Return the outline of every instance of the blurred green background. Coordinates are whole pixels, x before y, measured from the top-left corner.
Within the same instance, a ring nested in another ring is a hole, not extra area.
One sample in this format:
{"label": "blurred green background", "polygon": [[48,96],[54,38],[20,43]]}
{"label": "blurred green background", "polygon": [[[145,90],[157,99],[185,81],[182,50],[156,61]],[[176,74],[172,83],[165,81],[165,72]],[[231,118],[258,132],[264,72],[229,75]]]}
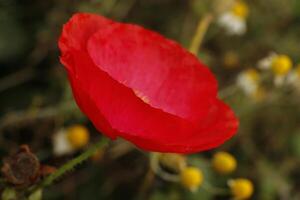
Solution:
{"label": "blurred green background", "polygon": [[[156,31],[167,37],[177,41],[188,49],[199,19],[212,9],[210,0],[46,0],[0,0],[0,152],[1,158],[16,150],[20,144],[28,144],[43,163],[56,166],[60,165],[78,153],[69,156],[55,157],[52,153],[52,135],[61,127],[76,123],[85,124],[91,132],[92,141],[100,136],[91,124],[80,112],[73,101],[66,78],[66,74],[59,60],[57,41],[63,25],[74,12],[91,12],[100,14],[119,21],[135,23]],[[273,96],[263,101],[252,101],[239,91],[225,99],[235,110],[241,121],[239,132],[235,137],[218,149],[188,156],[188,162],[201,168],[205,174],[205,178],[213,185],[224,187],[228,178],[217,175],[212,172],[209,161],[213,152],[224,150],[228,151],[238,159],[238,168],[231,177],[246,177],[252,180],[255,186],[255,193],[252,199],[267,200],[279,199],[286,200],[300,200],[300,94],[291,89],[284,87],[282,88],[269,88],[268,93]],[[241,71],[250,67],[255,67],[258,61],[272,51],[289,55],[295,64],[300,62],[300,0],[248,0],[249,14],[247,21],[247,32],[241,36],[228,36],[217,23],[212,23],[206,35],[199,56],[211,69],[217,77],[221,89],[234,85],[236,78]],[[68,174],[56,184],[44,190],[44,200],[64,199],[93,200],[103,199],[114,200],[135,199],[139,194],[139,188],[148,169],[148,155],[136,149],[118,150],[119,141],[114,144],[99,162],[90,161],[79,166],[75,172]],[[188,192],[177,184],[167,182],[157,177],[144,196],[144,199],[163,200],[229,199],[229,197],[214,195],[201,188],[195,193]],[[226,59],[228,52],[235,55],[235,66],[228,69]]]}

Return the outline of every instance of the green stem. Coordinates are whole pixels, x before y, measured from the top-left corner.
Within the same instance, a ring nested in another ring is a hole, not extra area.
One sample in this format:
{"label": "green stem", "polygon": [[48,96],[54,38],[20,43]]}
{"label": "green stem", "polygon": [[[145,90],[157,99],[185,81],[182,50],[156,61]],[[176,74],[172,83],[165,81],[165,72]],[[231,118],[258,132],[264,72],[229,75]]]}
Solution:
{"label": "green stem", "polygon": [[37,189],[49,186],[56,180],[62,176],[66,173],[72,170],[78,165],[82,163],[82,162],[86,160],[90,157],[95,153],[96,153],[99,148],[102,148],[108,144],[109,139],[104,137],[101,140],[95,144],[91,146],[85,151],[77,157],[69,161],[59,168],[53,173],[51,174],[47,177],[38,185],[30,190],[31,193],[37,190]]}
{"label": "green stem", "polygon": [[210,183],[205,182],[204,184],[203,182],[202,188],[208,192],[214,195],[226,195],[230,194],[230,190],[229,189],[221,188],[216,187],[209,184]]}
{"label": "green stem", "polygon": [[203,39],[208,29],[208,28],[212,21],[214,17],[213,16],[211,13],[207,13],[198,23],[197,28],[194,35],[190,46],[189,51],[194,54],[197,55],[201,45],[203,41]]}

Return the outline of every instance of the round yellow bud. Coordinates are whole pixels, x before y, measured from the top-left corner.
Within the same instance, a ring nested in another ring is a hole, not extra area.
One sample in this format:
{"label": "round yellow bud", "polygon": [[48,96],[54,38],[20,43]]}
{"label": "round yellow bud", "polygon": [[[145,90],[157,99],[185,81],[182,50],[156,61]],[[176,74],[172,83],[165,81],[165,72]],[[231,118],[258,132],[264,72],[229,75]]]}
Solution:
{"label": "round yellow bud", "polygon": [[244,19],[248,16],[249,12],[248,5],[245,3],[241,1],[237,1],[234,5],[232,9],[232,12],[234,15]]}
{"label": "round yellow bud", "polygon": [[252,195],[254,190],[252,182],[250,180],[242,178],[238,178],[240,179],[234,179],[229,181],[229,183],[228,183],[232,194],[235,200],[242,200],[250,198]]}
{"label": "round yellow bud", "polygon": [[292,67],[292,62],[290,58],[288,56],[284,55],[279,55],[275,57],[272,62],[272,69],[274,74],[277,75],[285,75],[289,72]]}
{"label": "round yellow bud", "polygon": [[195,167],[188,167],[184,169],[183,170],[180,175],[180,180],[182,185],[186,188],[192,191],[193,191],[197,190],[200,185],[202,184],[203,180],[203,174],[201,170]]}
{"label": "round yellow bud", "polygon": [[81,125],[73,125],[67,129],[67,137],[72,147],[78,149],[83,147],[87,145],[89,141],[89,132],[87,128]]}
{"label": "round yellow bud", "polygon": [[180,172],[181,171],[185,168],[186,168],[186,157],[180,154],[170,153],[162,153],[164,154],[160,154],[159,160],[161,165],[162,165],[176,172]]}
{"label": "round yellow bud", "polygon": [[212,161],[213,168],[219,173],[222,174],[227,174],[232,172],[236,169],[237,165],[236,159],[230,154],[226,152],[219,152],[215,154],[214,155]]}

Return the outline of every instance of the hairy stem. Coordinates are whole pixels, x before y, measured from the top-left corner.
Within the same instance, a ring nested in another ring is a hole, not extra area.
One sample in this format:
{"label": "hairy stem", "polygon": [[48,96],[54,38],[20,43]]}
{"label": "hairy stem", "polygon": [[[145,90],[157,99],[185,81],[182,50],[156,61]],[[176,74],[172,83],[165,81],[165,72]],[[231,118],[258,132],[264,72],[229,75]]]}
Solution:
{"label": "hairy stem", "polygon": [[56,170],[55,172],[51,174],[43,180],[40,184],[30,190],[31,193],[37,190],[37,189],[49,186],[56,180],[62,176],[66,173],[72,170],[78,165],[82,163],[82,162],[86,160],[90,157],[100,148],[102,148],[108,144],[109,139],[105,137],[103,137],[100,141],[95,144],[91,146],[85,151],[81,154],[75,158],[69,161]]}

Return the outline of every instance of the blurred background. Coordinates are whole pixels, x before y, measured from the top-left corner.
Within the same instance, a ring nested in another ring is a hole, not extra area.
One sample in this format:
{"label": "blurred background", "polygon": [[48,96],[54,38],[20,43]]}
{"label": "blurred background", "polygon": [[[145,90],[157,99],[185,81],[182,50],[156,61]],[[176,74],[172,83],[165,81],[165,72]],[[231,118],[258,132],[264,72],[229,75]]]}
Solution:
{"label": "blurred background", "polygon": [[[252,199],[267,200],[280,199],[287,200],[300,199],[300,67],[300,0],[251,0],[240,2],[239,6],[218,10],[227,0],[212,1],[208,0],[51,0],[44,1],[36,0],[0,0],[0,156],[3,158],[17,151],[20,145],[27,144],[43,164],[57,167],[84,150],[85,146],[101,137],[86,117],[82,115],[74,102],[67,80],[66,72],[60,63],[57,42],[64,23],[76,12],[88,12],[97,13],[119,21],[135,23],[155,31],[182,44],[188,49],[199,20],[208,14],[215,12],[215,16],[208,29],[198,57],[214,72],[219,82],[220,96],[233,108],[240,119],[240,128],[237,135],[218,149],[191,155],[185,157],[187,163],[203,170],[204,180],[217,187],[226,188],[228,179],[239,177],[249,178],[255,187]],[[231,199],[230,195],[222,195],[201,187],[197,191],[191,192],[177,183],[169,182],[158,176],[151,179],[150,184],[145,186],[144,182],[149,166],[149,155],[139,150],[122,140],[117,140],[110,145],[108,149],[102,151],[51,186],[43,191],[43,199],[48,200],[68,199],[89,200],[107,199],[112,200],[137,199],[162,200]],[[61,150],[57,146],[59,133],[68,131],[75,123],[87,128],[86,143],[75,149]],[[226,151],[235,157],[237,164],[236,170],[228,175],[221,175],[215,172],[211,163],[212,156],[219,151]]]}

